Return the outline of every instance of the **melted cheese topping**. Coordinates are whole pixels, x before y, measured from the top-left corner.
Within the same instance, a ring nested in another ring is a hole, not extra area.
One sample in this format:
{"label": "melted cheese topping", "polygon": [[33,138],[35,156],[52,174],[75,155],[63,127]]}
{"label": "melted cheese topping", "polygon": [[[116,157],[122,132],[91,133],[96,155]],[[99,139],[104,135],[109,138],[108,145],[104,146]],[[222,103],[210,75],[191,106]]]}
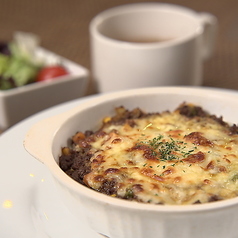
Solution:
{"label": "melted cheese topping", "polygon": [[199,117],[189,118],[180,114],[176,112],[167,112],[138,119],[133,119],[134,123],[132,127],[128,122],[121,125],[109,124],[103,127],[104,135],[100,136],[94,141],[90,142],[91,148],[91,172],[84,177],[84,182],[90,187],[97,190],[107,181],[113,181],[114,196],[129,199],[157,204],[185,204],[204,203],[212,201],[226,199],[234,197],[238,195],[238,136],[230,134],[227,128],[211,118],[207,117]]}

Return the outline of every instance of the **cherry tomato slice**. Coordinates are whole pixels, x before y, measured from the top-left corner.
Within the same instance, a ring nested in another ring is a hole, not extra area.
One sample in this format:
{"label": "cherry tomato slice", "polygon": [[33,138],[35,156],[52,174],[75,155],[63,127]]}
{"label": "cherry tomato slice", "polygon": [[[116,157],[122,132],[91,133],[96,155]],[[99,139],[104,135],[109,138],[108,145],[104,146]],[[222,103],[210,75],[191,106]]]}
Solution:
{"label": "cherry tomato slice", "polygon": [[49,67],[45,67],[41,69],[37,76],[36,80],[37,82],[44,81],[51,79],[53,79],[57,77],[69,74],[67,70],[64,67],[60,66],[47,66]]}

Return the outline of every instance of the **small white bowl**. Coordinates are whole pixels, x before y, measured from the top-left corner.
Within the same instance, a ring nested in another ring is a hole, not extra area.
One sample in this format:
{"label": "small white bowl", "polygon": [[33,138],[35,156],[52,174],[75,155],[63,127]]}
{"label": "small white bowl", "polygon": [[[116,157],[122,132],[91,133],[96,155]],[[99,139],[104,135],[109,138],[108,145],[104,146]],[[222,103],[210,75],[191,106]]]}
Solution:
{"label": "small white bowl", "polygon": [[95,129],[103,117],[114,114],[114,108],[122,105],[129,109],[139,107],[149,112],[156,111],[173,110],[181,103],[186,101],[200,105],[211,113],[219,116],[223,115],[224,120],[235,123],[238,122],[238,92],[214,89],[200,88],[176,87],[161,87],[159,88],[136,89],[122,92],[117,92],[99,96],[81,104],[76,108],[59,115],[42,121],[38,123],[30,129],[25,138],[24,145],[27,151],[47,166],[55,179],[57,185],[62,194],[61,198],[76,217],[80,218],[87,217],[89,223],[95,231],[111,238],[172,238],[176,237],[183,238],[233,238],[238,237],[237,222],[238,224],[238,198],[236,198],[204,204],[186,205],[162,205],[144,204],[111,197],[92,190],[78,183],[65,174],[58,165],[58,157],[61,152],[61,147],[66,145],[68,140],[76,131],[91,129]]}
{"label": "small white bowl", "polygon": [[68,70],[69,74],[65,76],[62,76],[58,79],[50,81],[44,82],[34,83],[16,88],[11,89],[7,90],[0,90],[0,129],[4,130],[8,128],[16,123],[29,116],[42,110],[61,103],[84,96],[86,93],[88,82],[88,70],[81,66],[71,61],[57,55],[53,53],[42,48],[38,48],[36,54],[42,59],[44,63],[49,64],[53,62],[58,62],[65,66]]}

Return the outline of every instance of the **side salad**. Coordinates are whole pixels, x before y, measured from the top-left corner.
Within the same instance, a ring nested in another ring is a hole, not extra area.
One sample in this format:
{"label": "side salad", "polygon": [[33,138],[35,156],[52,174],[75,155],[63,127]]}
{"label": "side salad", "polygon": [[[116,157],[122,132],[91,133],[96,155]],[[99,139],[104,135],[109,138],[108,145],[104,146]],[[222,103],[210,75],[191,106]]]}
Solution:
{"label": "side salad", "polygon": [[49,65],[45,65],[43,61],[37,57],[36,53],[36,49],[39,45],[39,41],[38,37],[32,34],[20,32],[15,33],[13,41],[9,42],[0,42],[0,90],[6,90],[37,82],[44,81],[68,74],[67,69],[63,66],[57,63]]}

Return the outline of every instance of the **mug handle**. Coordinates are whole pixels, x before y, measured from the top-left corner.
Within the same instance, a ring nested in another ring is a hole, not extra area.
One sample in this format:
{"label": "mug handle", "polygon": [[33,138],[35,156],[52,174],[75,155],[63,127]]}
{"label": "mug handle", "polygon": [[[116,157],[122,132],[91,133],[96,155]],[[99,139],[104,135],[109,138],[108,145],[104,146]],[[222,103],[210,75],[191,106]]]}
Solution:
{"label": "mug handle", "polygon": [[215,46],[215,42],[216,38],[218,25],[217,20],[217,18],[213,15],[209,13],[203,12],[202,11],[199,15],[201,22],[204,28],[203,37],[203,57],[205,60],[209,58],[212,54],[214,50]]}

